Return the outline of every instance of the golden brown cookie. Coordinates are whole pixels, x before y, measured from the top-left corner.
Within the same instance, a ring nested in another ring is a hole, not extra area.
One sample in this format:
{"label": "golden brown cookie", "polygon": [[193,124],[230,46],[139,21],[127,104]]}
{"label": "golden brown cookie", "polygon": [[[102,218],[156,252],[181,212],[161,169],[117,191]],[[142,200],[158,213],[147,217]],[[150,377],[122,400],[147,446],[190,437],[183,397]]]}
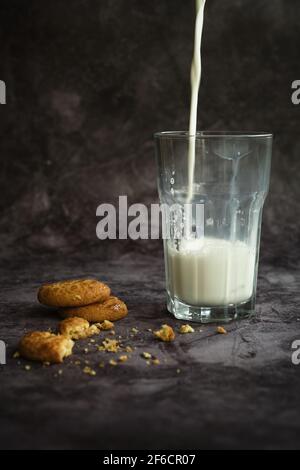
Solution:
{"label": "golden brown cookie", "polygon": [[81,279],[77,280],[69,280],[43,285],[38,292],[38,298],[39,302],[48,306],[57,307],[75,307],[87,305],[96,302],[102,302],[109,298],[110,294],[110,288],[105,284],[99,281],[91,279]]}
{"label": "golden brown cookie", "polygon": [[53,334],[49,332],[34,331],[26,334],[21,340],[19,344],[19,353],[25,358],[36,361],[54,363],[59,363],[63,362],[64,357],[71,355],[74,342],[69,338],[65,336]]}
{"label": "golden brown cookie", "polygon": [[126,304],[122,301],[116,297],[112,296],[105,301],[101,303],[99,302],[89,305],[81,307],[75,308],[61,309],[60,312],[65,318],[74,316],[84,318],[90,322],[100,322],[105,320],[114,321],[121,319],[127,315],[128,311]]}
{"label": "golden brown cookie", "polygon": [[89,322],[83,318],[75,317],[66,318],[66,319],[59,323],[59,332],[63,335],[75,340],[87,338],[100,333],[100,329],[95,325],[90,326]]}

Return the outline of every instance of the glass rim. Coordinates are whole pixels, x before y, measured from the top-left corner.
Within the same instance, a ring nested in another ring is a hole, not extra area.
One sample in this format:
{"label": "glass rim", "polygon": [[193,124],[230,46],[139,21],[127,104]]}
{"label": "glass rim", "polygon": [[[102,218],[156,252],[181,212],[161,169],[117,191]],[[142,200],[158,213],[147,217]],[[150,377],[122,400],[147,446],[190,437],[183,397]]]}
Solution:
{"label": "glass rim", "polygon": [[219,138],[273,138],[273,134],[268,132],[240,131],[197,131],[197,133],[192,135],[187,131],[163,131],[154,133],[154,138],[157,139],[165,138],[174,139],[184,139],[194,137],[198,140],[204,139]]}

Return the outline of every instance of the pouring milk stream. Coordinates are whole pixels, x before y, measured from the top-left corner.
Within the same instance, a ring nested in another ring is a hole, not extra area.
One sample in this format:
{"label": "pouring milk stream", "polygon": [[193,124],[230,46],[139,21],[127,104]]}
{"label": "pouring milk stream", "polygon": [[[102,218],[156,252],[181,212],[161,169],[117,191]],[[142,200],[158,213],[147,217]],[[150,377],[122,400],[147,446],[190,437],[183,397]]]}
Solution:
{"label": "pouring milk stream", "polygon": [[195,163],[196,138],[197,126],[197,118],[198,98],[201,79],[201,46],[203,27],[204,15],[204,11],[206,0],[196,0],[196,20],[194,46],[194,54],[191,69],[191,101],[190,110],[189,133],[188,166],[189,183],[188,188],[188,201],[191,201],[193,196],[194,171]]}

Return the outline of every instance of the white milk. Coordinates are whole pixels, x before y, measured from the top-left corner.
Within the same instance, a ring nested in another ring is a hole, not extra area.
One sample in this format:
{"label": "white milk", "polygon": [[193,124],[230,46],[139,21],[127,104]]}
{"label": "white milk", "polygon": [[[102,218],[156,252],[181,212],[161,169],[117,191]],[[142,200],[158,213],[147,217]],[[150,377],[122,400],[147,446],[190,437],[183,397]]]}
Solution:
{"label": "white milk", "polygon": [[198,98],[201,79],[201,44],[203,27],[205,0],[196,0],[196,22],[195,31],[194,50],[194,54],[191,69],[191,100],[190,111],[189,134],[188,165],[189,184],[188,189],[188,200],[191,200],[193,196],[193,187],[194,177],[195,157],[196,137],[197,127],[197,118]]}
{"label": "white milk", "polygon": [[238,241],[234,242],[211,238],[205,238],[196,240],[182,240],[179,251],[175,248],[168,246],[167,251],[167,268],[168,282],[171,295],[188,304],[196,306],[223,306],[242,302],[247,300],[251,297],[254,285],[255,249],[249,248],[245,243]]}

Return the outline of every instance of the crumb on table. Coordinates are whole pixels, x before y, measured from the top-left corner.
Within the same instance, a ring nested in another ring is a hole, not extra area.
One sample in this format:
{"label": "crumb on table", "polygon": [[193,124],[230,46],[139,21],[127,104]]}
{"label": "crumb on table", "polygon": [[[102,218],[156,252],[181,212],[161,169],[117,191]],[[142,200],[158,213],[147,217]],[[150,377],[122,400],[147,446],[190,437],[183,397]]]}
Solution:
{"label": "crumb on table", "polygon": [[154,331],[154,333],[153,334],[159,339],[165,342],[170,342],[174,340],[175,338],[175,334],[173,328],[166,324],[163,324],[160,330]]}
{"label": "crumb on table", "polygon": [[184,334],[193,333],[195,332],[194,327],[193,329],[190,325],[186,324],[185,324],[180,326],[179,333]]}
{"label": "crumb on table", "polygon": [[91,368],[92,367],[86,366],[85,366],[83,370],[84,373],[91,376],[95,376],[96,375],[96,371]]}
{"label": "crumb on table", "polygon": [[216,330],[218,334],[227,334],[227,332],[225,328],[221,326],[218,326]]}

